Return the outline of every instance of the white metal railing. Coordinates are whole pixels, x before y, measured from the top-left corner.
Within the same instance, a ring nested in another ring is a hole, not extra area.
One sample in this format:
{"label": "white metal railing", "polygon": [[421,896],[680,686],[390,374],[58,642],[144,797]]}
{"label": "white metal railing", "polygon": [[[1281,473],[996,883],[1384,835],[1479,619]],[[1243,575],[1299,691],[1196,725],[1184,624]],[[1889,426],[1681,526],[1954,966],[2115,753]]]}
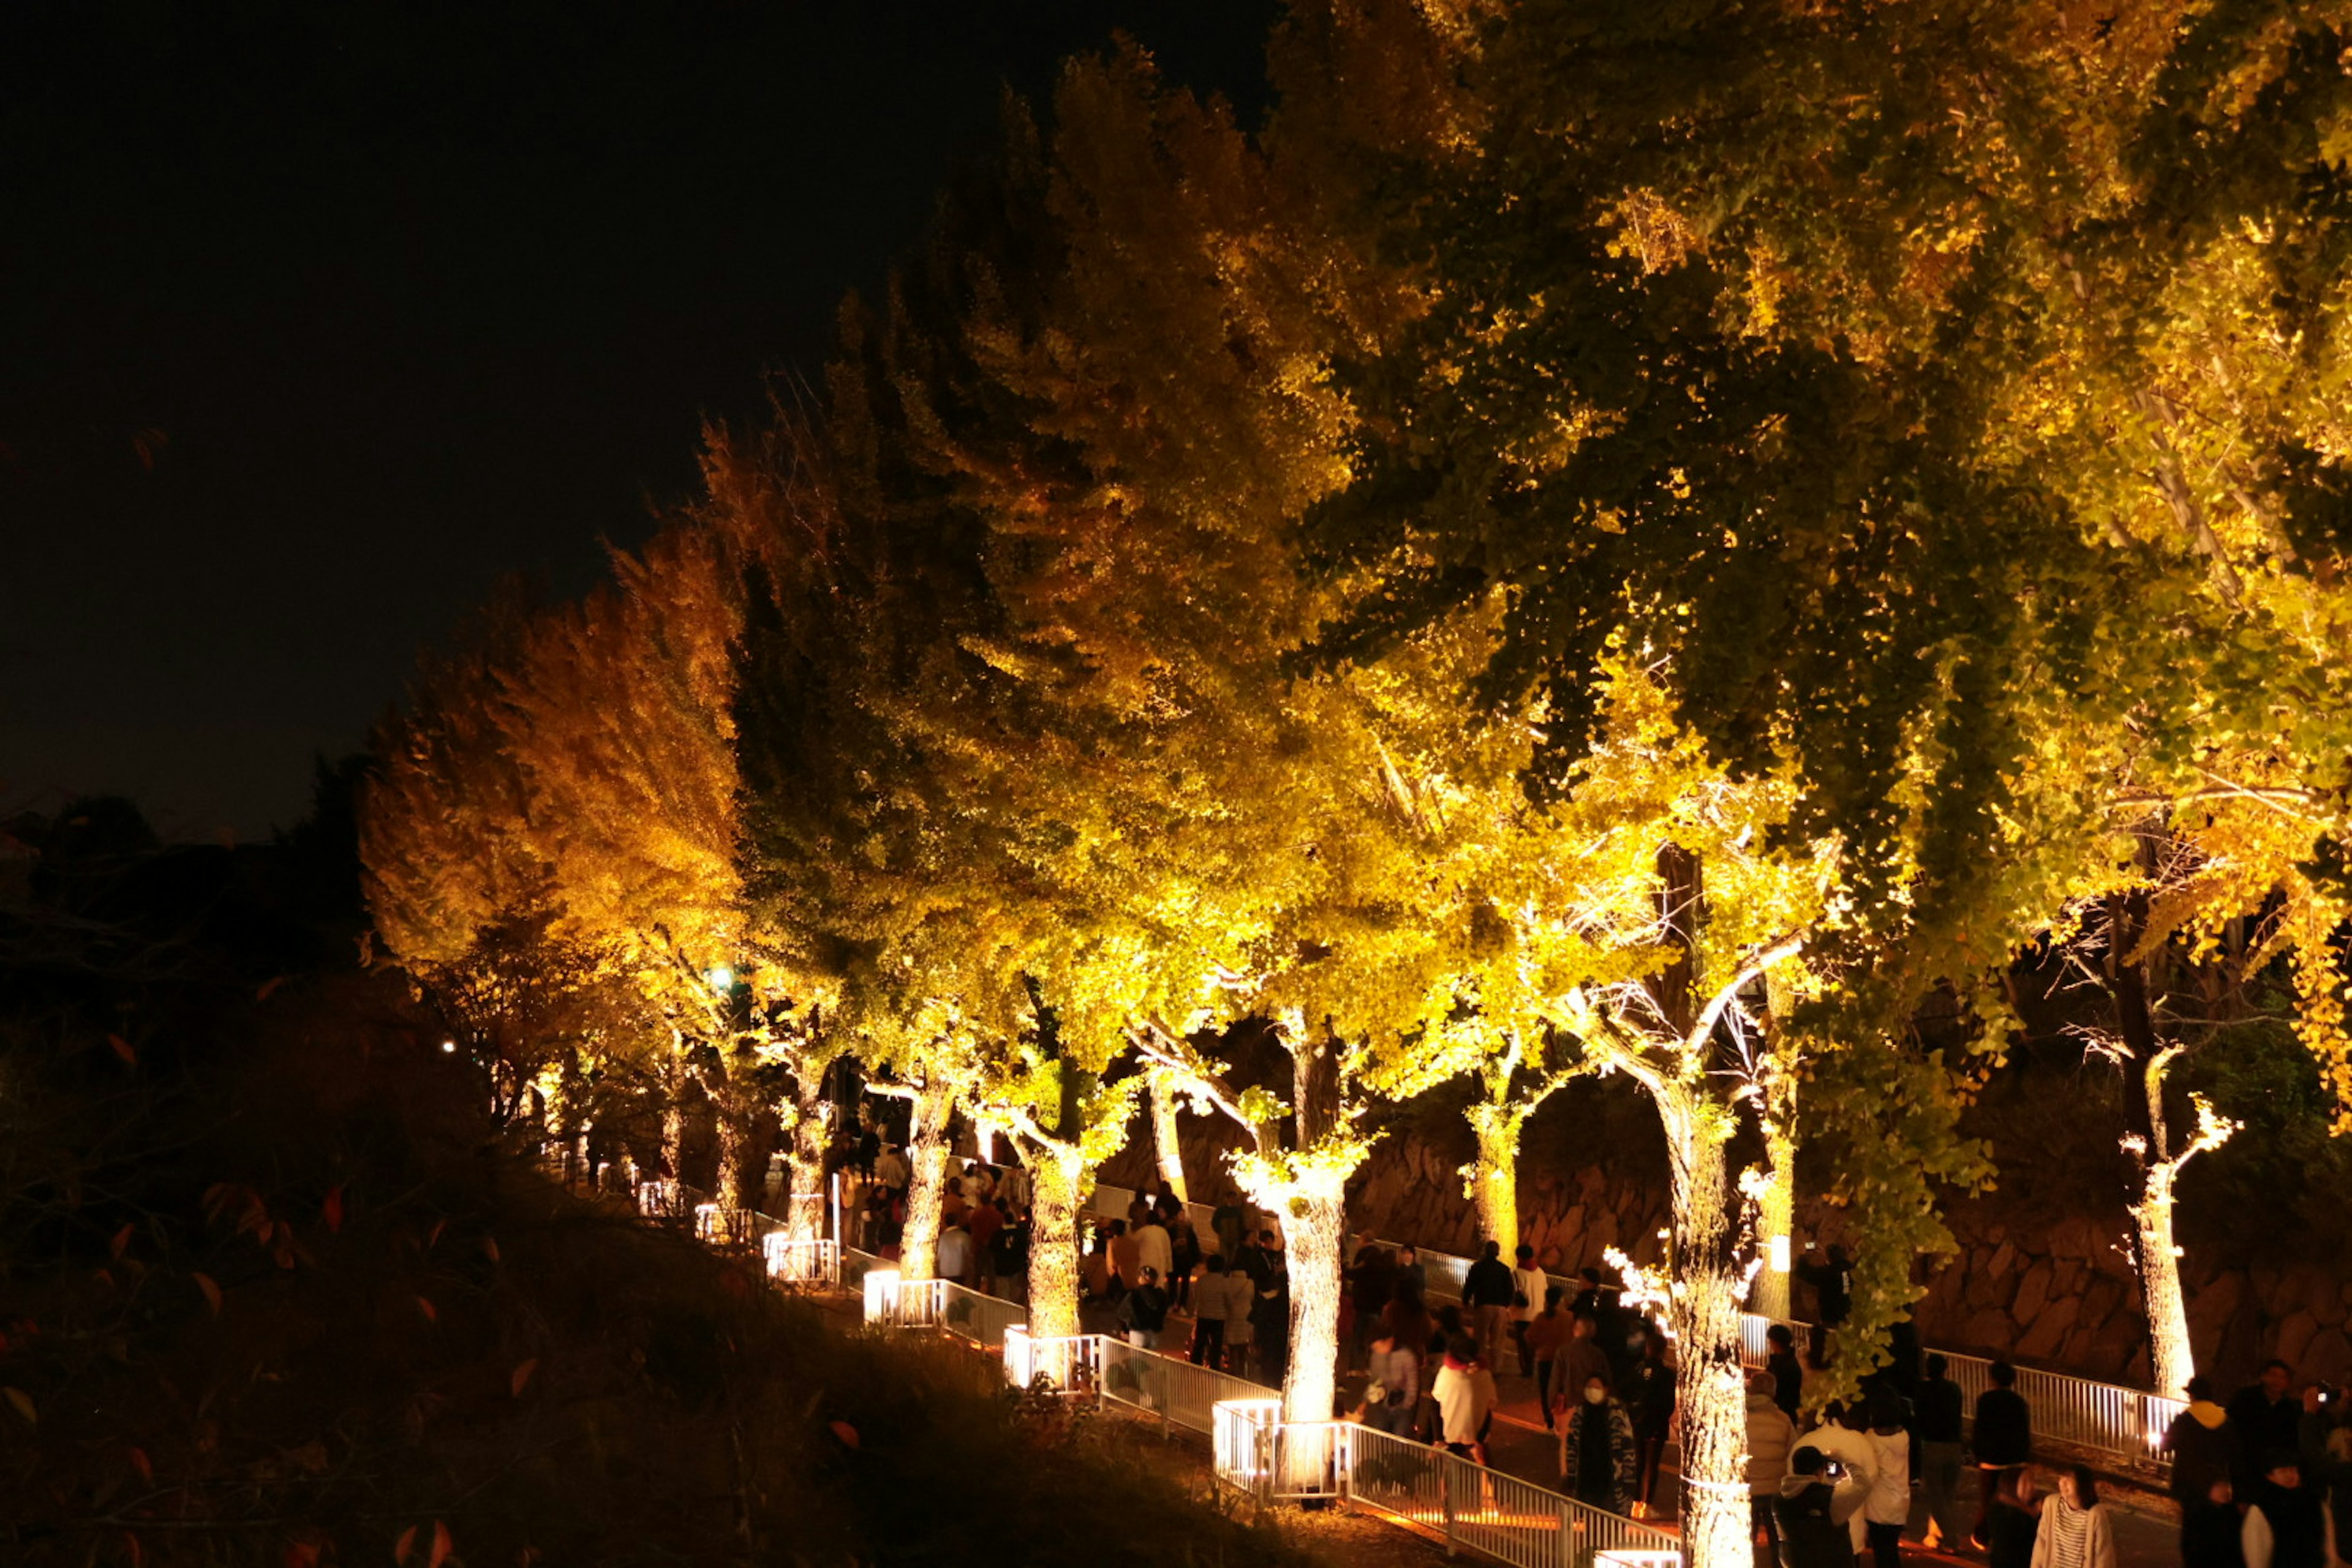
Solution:
{"label": "white metal railing", "polygon": [[[2183,1401],[2143,1390],[2034,1369],[2018,1368],[2016,1388],[2032,1407],[2033,1436],[2112,1458],[2131,1468],[2164,1464],[2158,1447],[2170,1420],[2186,1407]],[[1454,1255],[1417,1249],[1432,1295],[1459,1300],[1461,1281],[1471,1261]],[[1991,1386],[1989,1358],[1941,1351],[1971,1410],[1977,1397]],[[1762,1366],[1769,1351],[1765,1336],[1773,1320],[1753,1313],[1741,1314],[1742,1354],[1749,1366]],[[1582,1289],[1583,1281],[1548,1275],[1552,1282],[1571,1289]],[[1793,1320],[1782,1320],[1801,1337],[1811,1326]],[[1382,1241],[1376,1245],[1392,1247],[1402,1244]]]}
{"label": "white metal railing", "polygon": [[1099,1348],[1100,1392],[1106,1402],[1122,1405],[1159,1417],[1172,1426],[1204,1434],[1213,1433],[1214,1407],[1223,1402],[1264,1396],[1264,1385],[1169,1354],[1105,1336]]}
{"label": "white metal railing", "polygon": [[840,1245],[829,1237],[793,1239],[785,1229],[771,1229],[761,1237],[761,1252],[767,1278],[780,1284],[837,1285],[842,1282],[842,1260]]}
{"label": "white metal railing", "polygon": [[935,1292],[931,1325],[989,1350],[1003,1346],[1007,1330],[1026,1318],[1028,1310],[1020,1304],[979,1292],[952,1280],[931,1280],[924,1283]]}
{"label": "white metal railing", "polygon": [[1015,1323],[1007,1327],[1003,1341],[1004,1365],[1008,1384],[1024,1390],[1035,1386],[1041,1376],[1050,1387],[1070,1393],[1090,1393],[1099,1387],[1104,1336],[1090,1334],[1053,1337],[1032,1337],[1024,1324]]}
{"label": "white metal railing", "polygon": [[1681,1561],[1681,1541],[1666,1531],[1597,1509],[1538,1485],[1373,1427],[1352,1430],[1346,1496],[1349,1501],[1439,1534],[1451,1550],[1463,1546],[1519,1568],[1549,1568],[1585,1563],[1601,1552],[1658,1553],[1657,1561]]}

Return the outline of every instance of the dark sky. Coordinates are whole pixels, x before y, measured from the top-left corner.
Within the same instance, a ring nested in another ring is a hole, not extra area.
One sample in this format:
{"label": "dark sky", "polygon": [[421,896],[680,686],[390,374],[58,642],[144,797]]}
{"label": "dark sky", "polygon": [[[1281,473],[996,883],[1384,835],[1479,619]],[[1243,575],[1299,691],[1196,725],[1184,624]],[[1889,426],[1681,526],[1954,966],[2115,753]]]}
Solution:
{"label": "dark sky", "polygon": [[52,808],[74,791],[131,794],[169,837],[256,837],[302,814],[313,753],[351,752],[415,667],[509,573],[572,594],[600,569],[599,541],[642,538],[648,502],[687,493],[700,418],[753,409],[767,372],[817,378],[843,290],[872,288],[917,242],[947,174],[990,143],[1002,84],[1041,94],[1060,58],[1129,30],[1185,84],[1226,90],[1253,113],[1272,0],[482,0],[351,4],[300,0],[12,0],[0,6],[0,809]]}

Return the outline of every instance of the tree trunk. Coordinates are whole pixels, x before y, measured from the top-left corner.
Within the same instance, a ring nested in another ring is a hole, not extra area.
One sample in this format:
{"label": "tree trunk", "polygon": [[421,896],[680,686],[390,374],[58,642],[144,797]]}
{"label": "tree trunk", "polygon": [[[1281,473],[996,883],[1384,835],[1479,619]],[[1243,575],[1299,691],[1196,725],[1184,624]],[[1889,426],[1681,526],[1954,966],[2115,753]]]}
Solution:
{"label": "tree trunk", "polygon": [[927,1086],[915,1096],[910,1121],[908,1156],[911,1173],[906,1198],[906,1216],[902,1233],[900,1268],[901,1279],[909,1281],[933,1279],[950,1153],[948,1139],[953,1103],[945,1086]]}
{"label": "tree trunk", "polygon": [[1480,1103],[1472,1106],[1469,1117],[1475,1135],[1477,1152],[1472,1173],[1473,1194],[1481,1237],[1496,1242],[1507,1263],[1514,1260],[1520,1236],[1516,1181],[1522,1121],[1507,1107]]}
{"label": "tree trunk", "polygon": [[1339,1323],[1345,1233],[1344,1177],[1301,1185],[1282,1212],[1288,1262],[1290,1342],[1283,1393],[1286,1421],[1328,1422],[1333,1419],[1337,1400],[1339,1350]]}
{"label": "tree trunk", "polygon": [[1181,1203],[1190,1201],[1181,1149],[1178,1108],[1179,1096],[1164,1073],[1155,1073],[1150,1079],[1149,1089],[1155,1151],[1160,1177],[1170,1184]]}
{"label": "tree trunk", "polygon": [[675,1051],[665,1070],[660,1155],[663,1174],[675,1182],[682,1180],[682,1159],[686,1131],[686,1112],[685,1099],[686,1073]]}
{"label": "tree trunk", "polygon": [[824,1160],[833,1105],[824,1092],[823,1075],[797,1077],[786,1158],[788,1189],[786,1215],[788,1238],[794,1243],[813,1243],[822,1238],[825,1231]]}
{"label": "tree trunk", "polygon": [[1672,1174],[1673,1235],[1672,1277],[1682,1285],[1670,1310],[1678,1348],[1677,1402],[1680,1414],[1685,1534],[1694,1568],[1749,1568],[1753,1553],[1747,1480],[1744,1373],[1740,1357],[1740,1300],[1743,1284],[1736,1251],[1737,1228],[1723,1142],[1710,1129],[1724,1121],[1676,1085],[1658,1105],[1666,1131]]}
{"label": "tree trunk", "polygon": [[[2174,1232],[2174,1189],[2179,1163],[2169,1145],[2163,1096],[2164,1079],[2182,1047],[2159,1037],[2147,964],[2124,962],[2124,954],[2138,942],[2147,921],[2146,895],[2136,893],[2110,900],[2106,976],[2128,1070],[2137,1069],[2140,1094],[2126,1092],[2127,1125],[2121,1145],[2129,1163],[2127,1200],[2135,1222],[2137,1258],[2151,1347],[2151,1368],[2159,1391],[2179,1396],[2194,1370]],[[2143,845],[2142,859],[2145,864],[2152,851]]]}
{"label": "tree trunk", "polygon": [[1318,1039],[1293,1043],[1297,1147],[1303,1156],[1293,1160],[1286,1200],[1276,1206],[1286,1245],[1290,1295],[1288,1351],[1283,1393],[1286,1421],[1328,1423],[1334,1417],[1339,1368],[1339,1323],[1345,1224],[1345,1182],[1363,1155],[1360,1142],[1353,1161],[1333,1159],[1348,1135],[1341,1118],[1340,1045],[1326,1028]]}
{"label": "tree trunk", "polygon": [[1759,1197],[1759,1238],[1764,1263],[1757,1275],[1750,1293],[1753,1311],[1780,1322],[1793,1316],[1792,1260],[1796,1144],[1792,1128],[1776,1116],[1763,1122],[1768,1168],[1766,1184]]}
{"label": "tree trunk", "polygon": [[2175,1241],[2173,1178],[2176,1168],[2168,1161],[2151,1161],[2142,1172],[2142,1188],[2131,1208],[2136,1224],[2137,1260],[2144,1295],[2144,1309],[2150,1333],[2151,1364],[2158,1391],[2174,1397],[2182,1397],[2195,1367],[2179,1265],[2179,1249]]}
{"label": "tree trunk", "polygon": [[1031,1231],[1027,1279],[1030,1334],[1034,1338],[1058,1338],[1080,1334],[1079,1300],[1080,1250],[1077,1222],[1086,1173],[1084,1163],[1072,1145],[1024,1141],[1023,1151],[1031,1173]]}

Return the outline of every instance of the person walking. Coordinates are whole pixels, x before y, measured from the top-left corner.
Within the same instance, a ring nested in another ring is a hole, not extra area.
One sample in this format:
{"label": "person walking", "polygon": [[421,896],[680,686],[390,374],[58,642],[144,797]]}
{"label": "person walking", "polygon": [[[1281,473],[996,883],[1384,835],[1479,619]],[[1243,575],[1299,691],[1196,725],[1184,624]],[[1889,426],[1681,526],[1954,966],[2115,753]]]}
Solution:
{"label": "person walking", "polygon": [[1267,1266],[1265,1277],[1255,1283],[1255,1303],[1250,1315],[1263,1380],[1278,1388],[1285,1381],[1288,1361],[1290,1323],[1289,1281],[1285,1258],[1271,1232],[1267,1233]]}
{"label": "person walking", "polygon": [[2263,1476],[2250,1497],[2242,1530],[2242,1544],[2245,1568],[2340,1568],[2341,1561],[2332,1517],[2317,1488],[2305,1486],[2295,1451],[2282,1447],[2263,1460]]}
{"label": "person walking", "polygon": [[992,1195],[983,1194],[972,1206],[965,1220],[972,1249],[974,1288],[983,1294],[995,1294],[995,1260],[993,1244],[1004,1223],[1004,1217]]}
{"label": "person walking", "polygon": [[1748,1382],[1746,1404],[1747,1479],[1751,1508],[1751,1538],[1759,1534],[1776,1558],[1782,1552],[1778,1508],[1784,1497],[1783,1482],[1790,1473],[1790,1454],[1798,1436],[1795,1425],[1777,1404],[1771,1373],[1759,1371]]}
{"label": "person walking", "polygon": [[1368,1238],[1358,1251],[1349,1273],[1348,1289],[1353,1310],[1354,1352],[1360,1357],[1369,1356],[1370,1345],[1386,1326],[1385,1311],[1394,1291],[1394,1271],[1387,1250]]}
{"label": "person walking", "polygon": [[1223,1187],[1220,1201],[1212,1213],[1211,1227],[1217,1240],[1219,1253],[1229,1261],[1238,1262],[1248,1215],[1237,1187],[1228,1181]]}
{"label": "person walking", "polygon": [[1420,1354],[1412,1345],[1401,1342],[1386,1330],[1377,1331],[1369,1349],[1368,1399],[1371,1390],[1380,1390],[1380,1398],[1370,1401],[1368,1423],[1400,1437],[1411,1437],[1420,1395]]}
{"label": "person walking", "polygon": [[1632,1502],[1633,1518],[1652,1517],[1654,1489],[1672,1428],[1675,1402],[1675,1373],[1666,1360],[1666,1342],[1663,1335],[1652,1333],[1643,1340],[1642,1355],[1623,1384],[1637,1444],[1637,1480]]}
{"label": "person walking", "polygon": [[1985,1472],[1985,1502],[1970,1537],[1979,1544],[1985,1544],[1985,1520],[1992,1499],[2000,1492],[2001,1474],[2030,1463],[2032,1457],[2031,1411],[2028,1403],[2015,1391],[2016,1369],[2005,1361],[1995,1361],[1988,1371],[1992,1386],[1977,1398],[1972,1442],[1977,1467]]}
{"label": "person walking", "polygon": [[1126,1220],[1115,1219],[1108,1222],[1108,1255],[1118,1294],[1133,1289],[1139,1280],[1142,1259],[1140,1245],[1129,1232]]}
{"label": "person walking", "polygon": [[1483,1243],[1479,1257],[1469,1267],[1463,1284],[1463,1305],[1472,1313],[1474,1335],[1490,1358],[1490,1364],[1498,1362],[1507,1331],[1515,1289],[1510,1268],[1500,1260],[1500,1243],[1490,1239]]}
{"label": "person walking", "polygon": [[1803,1369],[1797,1354],[1793,1332],[1786,1324],[1773,1323],[1768,1327],[1766,1369],[1774,1376],[1775,1402],[1794,1421],[1801,1407],[1803,1377]]}
{"label": "person walking", "polygon": [[2241,1469],[2234,1478],[2242,1501],[2251,1500],[2263,1479],[2252,1467],[2277,1451],[2298,1451],[2303,1407],[2292,1390],[2293,1371],[2284,1362],[2273,1359],[2263,1365],[2257,1382],[2240,1390],[2227,1402],[2227,1417],[2237,1432],[2241,1447]]}
{"label": "person walking", "polygon": [[1256,1280],[1229,1259],[1226,1275],[1223,1276],[1225,1305],[1223,1338],[1229,1370],[1236,1375],[1254,1378],[1256,1360],[1254,1319],[1257,1300]]}
{"label": "person walking", "polygon": [[1517,1350],[1520,1376],[1532,1378],[1535,1374],[1533,1353],[1528,1342],[1529,1327],[1542,1308],[1549,1288],[1549,1279],[1536,1265],[1533,1247],[1522,1245],[1517,1247],[1512,1274],[1513,1290],[1511,1315],[1511,1332]]}
{"label": "person walking", "polygon": [[1164,1279],[1177,1310],[1189,1310],[1191,1305],[1191,1289],[1202,1265],[1203,1256],[1199,1238],[1188,1212],[1181,1205],[1164,1219],[1171,1244],[1171,1263]]}
{"label": "person walking", "polygon": [[1547,1430],[1555,1426],[1552,1400],[1559,1355],[1568,1340],[1571,1321],[1562,1307],[1563,1290],[1557,1285],[1546,1289],[1541,1310],[1528,1326],[1527,1342],[1534,1360],[1538,1403]]}
{"label": "person walking", "polygon": [[2323,1495],[2339,1542],[2352,1541],[2352,1426],[2346,1425],[2352,1413],[2347,1411],[2346,1391],[2315,1385],[2305,1388],[2300,1447],[2303,1483]]}
{"label": "person walking", "polygon": [[942,1226],[935,1252],[935,1268],[940,1278],[959,1283],[968,1283],[972,1263],[971,1237],[961,1216],[947,1219]]}
{"label": "person walking", "polygon": [[1964,1391],[1948,1375],[1948,1361],[1942,1353],[1927,1354],[1915,1405],[1915,1430],[1918,1439],[1920,1477],[1928,1521],[1925,1545],[1949,1552],[1959,1551],[1966,1538],[1959,1522],[1959,1488],[1964,1461]]}
{"label": "person walking", "polygon": [[[1853,1568],[1853,1555],[1848,1527],[1837,1511],[1837,1483],[1828,1473],[1830,1458],[1819,1448],[1802,1448],[1791,1453],[1789,1472],[1778,1484],[1778,1495],[1768,1511],[1780,1568]],[[1777,1397],[1766,1401],[1787,1422],[1787,1414],[1779,1412]]]}
{"label": "person walking", "polygon": [[1988,1555],[1988,1568],[2033,1568],[2043,1500],[2037,1496],[2030,1468],[2021,1466],[1990,1473],[1997,1479],[1986,1501],[1985,1513],[1979,1532]]}
{"label": "person walking", "polygon": [[1006,1199],[1007,1212],[1005,1221],[998,1229],[992,1244],[992,1268],[999,1290],[1013,1300],[1027,1302],[1027,1268],[1031,1231],[1029,1215]]}
{"label": "person walking", "polygon": [[[1880,1385],[1870,1397],[1868,1439],[1872,1454],[1872,1482],[1864,1508],[1867,1538],[1875,1568],[1901,1568],[1901,1537],[1911,1509],[1910,1435],[1904,1426],[1900,1397],[1891,1386]],[[2078,1564],[2065,1564],[2063,1568],[2084,1568]]]}
{"label": "person walking", "polygon": [[1118,1313],[1129,1344],[1145,1349],[1158,1349],[1171,1301],[1161,1283],[1159,1270],[1148,1264],[1140,1268],[1137,1285],[1121,1300]]}
{"label": "person walking", "polygon": [[1156,1212],[1148,1211],[1141,1223],[1132,1233],[1139,1257],[1139,1267],[1150,1268],[1160,1280],[1168,1279],[1173,1265],[1173,1251],[1171,1239]]}
{"label": "person walking", "polygon": [[1222,1254],[1213,1254],[1202,1263],[1202,1273],[1192,1289],[1193,1332],[1189,1359],[1195,1364],[1214,1368],[1222,1367],[1225,1342],[1227,1296],[1225,1282],[1226,1259]]}
{"label": "person walking", "polygon": [[1832,1243],[1822,1261],[1801,1260],[1794,1269],[1795,1278],[1812,1288],[1816,1305],[1815,1338],[1817,1352],[1825,1364],[1832,1355],[1836,1332],[1850,1313],[1852,1299],[1852,1267],[1842,1244]]}
{"label": "person walking", "polygon": [[1480,1360],[1480,1349],[1474,1338],[1457,1335],[1447,1346],[1431,1388],[1438,1409],[1440,1444],[1450,1453],[1484,1464],[1486,1435],[1498,1397],[1491,1370]]}
{"label": "person walking", "polygon": [[1867,1543],[1867,1521],[1864,1510],[1875,1481],[1876,1450],[1865,1430],[1863,1416],[1833,1400],[1823,1408],[1822,1424],[1800,1436],[1791,1456],[1817,1448],[1843,1473],[1836,1479],[1836,1517],[1849,1531],[1850,1549],[1858,1555]]}
{"label": "person walking", "polygon": [[1606,1387],[1614,1382],[1608,1360],[1596,1342],[1597,1323],[1591,1315],[1579,1311],[1571,1319],[1570,1336],[1560,1354],[1554,1404],[1556,1410],[1563,1414],[1572,1410],[1587,1383],[1598,1377]]}
{"label": "person walking", "polygon": [[1577,1389],[1577,1402],[1563,1412],[1559,1426],[1559,1473],[1563,1489],[1579,1500],[1612,1513],[1626,1514],[1637,1479],[1638,1450],[1630,1414],[1622,1404],[1611,1394],[1606,1377],[1594,1373]]}
{"label": "person walking", "polygon": [[2207,1501],[2215,1480],[2227,1480],[2234,1486],[2248,1471],[2239,1430],[2224,1407],[2214,1400],[2211,1381],[2200,1374],[2187,1384],[2188,1405],[2168,1424],[2159,1450],[2172,1458],[2168,1490],[2183,1510],[2185,1530],[2189,1508]]}
{"label": "person walking", "polygon": [[1416,1299],[1425,1301],[1428,1283],[1426,1267],[1421,1260],[1414,1244],[1405,1243],[1396,1250],[1393,1268],[1395,1279],[1392,1289],[1401,1292],[1409,1289]]}
{"label": "person walking", "polygon": [[[2117,1559],[2110,1510],[2099,1501],[2095,1480],[2088,1466],[2075,1466],[2061,1471],[2057,1496],[2043,1505],[2029,1568],[2116,1568]],[[2326,1564],[2312,1563],[2303,1568],[2326,1568]]]}
{"label": "person walking", "polygon": [[2242,1519],[2234,1500],[2234,1488],[2225,1473],[2209,1483],[2205,1494],[2183,1504],[2180,1547],[2183,1568],[2245,1568]]}

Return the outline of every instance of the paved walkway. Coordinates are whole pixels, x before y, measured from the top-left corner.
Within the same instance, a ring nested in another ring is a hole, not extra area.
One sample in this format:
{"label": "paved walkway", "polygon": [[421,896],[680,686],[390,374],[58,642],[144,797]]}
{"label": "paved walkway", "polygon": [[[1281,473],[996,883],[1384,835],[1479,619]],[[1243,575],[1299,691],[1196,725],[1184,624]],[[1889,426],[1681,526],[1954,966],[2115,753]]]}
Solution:
{"label": "paved walkway", "polygon": [[[1557,1436],[1544,1428],[1531,1381],[1507,1370],[1496,1377],[1502,1401],[1488,1445],[1490,1464],[1496,1468],[1557,1490],[1559,1485]],[[2116,1507],[2114,1522],[2120,1568],[2179,1568],[2178,1528],[2162,1494],[2137,1487],[2105,1486],[2102,1497]],[[1913,1514],[1906,1533],[1904,1558],[1922,1565],[1967,1564],[1981,1568],[1986,1559],[1980,1552],[1953,1552],[1922,1546],[1928,1521],[1921,1494],[1915,1490]],[[1671,1447],[1658,1482],[1653,1522],[1673,1529],[1680,1510],[1680,1484]],[[1964,1470],[1959,1508],[1963,1521],[1974,1520],[1980,1497],[1979,1471]],[[1171,1353],[1181,1355],[1192,1327],[1190,1318],[1171,1313],[1166,1344]],[[1362,1384],[1360,1373],[1343,1380],[1350,1397]]]}

